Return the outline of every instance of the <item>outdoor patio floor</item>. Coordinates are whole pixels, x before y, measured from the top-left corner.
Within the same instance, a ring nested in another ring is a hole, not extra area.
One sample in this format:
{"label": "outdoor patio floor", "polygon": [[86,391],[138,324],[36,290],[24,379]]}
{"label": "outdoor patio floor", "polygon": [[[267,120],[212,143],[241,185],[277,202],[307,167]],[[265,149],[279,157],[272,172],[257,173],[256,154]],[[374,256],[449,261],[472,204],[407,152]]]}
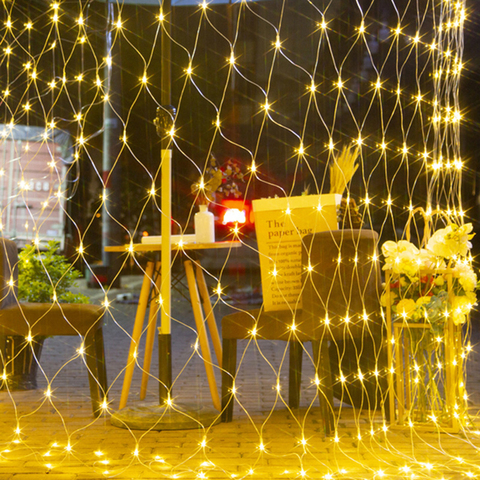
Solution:
{"label": "outdoor patio floor", "polygon": [[[52,379],[53,395],[51,402],[43,395],[47,382],[40,372],[38,390],[19,392],[0,392],[0,479],[47,479],[138,478],[225,479],[229,478],[276,479],[310,478],[337,479],[415,478],[462,479],[480,476],[480,433],[474,425],[480,405],[480,363],[475,352],[469,362],[468,385],[473,425],[460,434],[384,429],[384,422],[380,415],[365,411],[357,418],[352,408],[342,408],[338,425],[338,438],[325,438],[308,362],[304,368],[301,409],[290,412],[283,397],[273,388],[277,378],[275,372],[282,365],[280,380],[287,386],[288,361],[285,357],[285,342],[261,342],[261,350],[250,345],[237,382],[243,409],[236,405],[233,422],[195,430],[171,431],[131,431],[110,426],[110,414],[118,407],[129,343],[128,333],[132,331],[136,305],[114,303],[111,316],[106,320],[105,333],[109,383],[109,411],[96,420],[92,417],[86,369],[79,357],[69,362],[81,340],[69,337],[47,339],[41,359],[46,378]],[[174,403],[188,402],[211,407],[211,399],[201,358],[192,354],[195,341],[194,323],[190,303],[176,292],[173,299],[172,312],[177,321],[173,327]],[[123,290],[109,292],[113,299],[118,292],[138,291],[140,277],[125,277]],[[139,405],[140,376],[138,368],[132,386],[128,406]],[[146,402],[152,404],[158,401],[158,384],[150,379]],[[88,290],[95,303],[104,297],[100,290]],[[158,361],[155,353],[151,373],[157,375]],[[478,333],[474,331],[472,345],[478,343]],[[242,343],[238,351],[243,351],[247,343]],[[220,322],[223,307],[216,316]],[[220,375],[218,371],[217,380],[220,387]]]}

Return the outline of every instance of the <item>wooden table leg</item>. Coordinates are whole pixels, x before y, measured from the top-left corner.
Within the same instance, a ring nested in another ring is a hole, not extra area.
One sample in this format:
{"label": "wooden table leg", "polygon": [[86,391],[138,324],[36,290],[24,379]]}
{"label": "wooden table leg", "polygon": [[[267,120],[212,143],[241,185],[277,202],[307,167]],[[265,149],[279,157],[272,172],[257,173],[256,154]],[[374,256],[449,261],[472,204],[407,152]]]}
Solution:
{"label": "wooden table leg", "polygon": [[214,407],[221,412],[221,406],[219,394],[214,374],[210,349],[207,336],[200,298],[193,268],[191,260],[184,261],[184,263],[189,289],[194,316],[197,328],[201,352],[204,362],[207,378],[209,385]]}
{"label": "wooden table leg", "polygon": [[140,396],[140,400],[144,400],[146,396],[152,356],[157,324],[158,313],[160,309],[159,296],[161,281],[160,269],[161,267],[161,262],[157,262],[155,268],[154,277],[155,275],[155,284],[151,291],[149,316],[144,357],[142,377]]}
{"label": "wooden table leg", "polygon": [[139,299],[132,336],[125,373],[125,374],[120,401],[119,410],[126,406],[132,379],[135,365],[135,359],[138,352],[138,348],[140,337],[142,332],[145,315],[148,304],[148,300],[154,268],[154,262],[148,262],[146,267]]}
{"label": "wooden table leg", "polygon": [[213,344],[219,367],[222,368],[222,346],[211,302],[203,271],[200,265],[196,264],[196,276],[199,289],[203,302],[203,306],[206,318]]}

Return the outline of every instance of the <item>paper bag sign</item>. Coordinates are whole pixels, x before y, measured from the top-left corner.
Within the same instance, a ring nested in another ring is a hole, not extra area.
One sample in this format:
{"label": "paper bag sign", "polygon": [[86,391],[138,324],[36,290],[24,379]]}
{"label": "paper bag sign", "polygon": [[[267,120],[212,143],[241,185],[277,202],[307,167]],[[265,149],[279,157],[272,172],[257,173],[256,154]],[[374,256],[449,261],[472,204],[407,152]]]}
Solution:
{"label": "paper bag sign", "polygon": [[336,208],[341,201],[341,195],[333,194],[311,195],[294,197],[261,199],[252,201],[255,218],[255,226],[259,252],[264,304],[265,311],[270,311],[294,309],[301,307],[299,300],[302,286],[301,279],[302,268],[301,261],[301,253],[302,237],[308,234],[328,230],[338,229]]}

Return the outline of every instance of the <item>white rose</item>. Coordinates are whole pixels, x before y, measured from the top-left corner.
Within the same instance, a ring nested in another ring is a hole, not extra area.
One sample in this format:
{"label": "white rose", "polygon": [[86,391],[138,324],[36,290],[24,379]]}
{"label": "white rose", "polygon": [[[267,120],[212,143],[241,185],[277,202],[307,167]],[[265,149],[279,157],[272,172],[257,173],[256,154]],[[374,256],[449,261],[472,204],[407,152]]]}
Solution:
{"label": "white rose", "polygon": [[466,322],[466,316],[470,311],[472,307],[471,299],[466,296],[454,296],[452,303],[452,318],[455,325],[460,325]]}
{"label": "white rose", "polygon": [[447,231],[446,229],[438,229],[432,236],[427,243],[426,248],[429,251],[435,256],[439,256],[445,258],[449,258],[456,253],[452,248],[452,245],[448,243],[446,239]]}
{"label": "white rose", "polygon": [[399,242],[387,241],[382,246],[382,252],[385,258],[385,264],[383,268],[385,270],[392,270],[393,273],[398,274],[404,274],[410,277],[413,277],[417,275],[419,267],[419,251],[416,246],[409,242],[401,239]]}
{"label": "white rose", "polygon": [[385,258],[392,257],[397,253],[398,247],[396,242],[390,241],[385,241],[381,247],[382,253]]}
{"label": "white rose", "polygon": [[397,314],[404,317],[405,318],[409,318],[413,315],[417,308],[417,306],[416,302],[412,299],[403,299],[398,302],[396,306],[397,312]]}
{"label": "white rose", "polygon": [[418,254],[418,248],[410,242],[403,240],[398,241],[400,242],[386,241],[382,246],[382,252],[385,257],[394,257],[401,253],[406,252],[410,252],[413,254]]}
{"label": "white rose", "polygon": [[397,274],[404,274],[411,278],[418,276],[419,268],[420,264],[419,263],[418,249],[416,253],[409,250],[410,251],[405,251],[398,254],[392,268],[392,271]]}
{"label": "white rose", "polygon": [[419,253],[419,260],[422,268],[433,270],[435,270],[444,265],[444,261],[440,262],[436,256],[430,251],[425,249],[421,249]]}
{"label": "white rose", "polygon": [[471,234],[473,227],[471,223],[460,226],[452,224],[442,229],[437,230],[430,239],[427,244],[426,249],[430,251],[435,255],[445,258],[451,258],[456,255],[466,256],[472,244],[468,241],[474,236]]}
{"label": "white rose", "polygon": [[457,262],[452,272],[454,277],[459,279],[459,284],[463,287],[465,291],[474,291],[476,287],[477,283],[477,276],[471,266],[467,263],[461,262]]}

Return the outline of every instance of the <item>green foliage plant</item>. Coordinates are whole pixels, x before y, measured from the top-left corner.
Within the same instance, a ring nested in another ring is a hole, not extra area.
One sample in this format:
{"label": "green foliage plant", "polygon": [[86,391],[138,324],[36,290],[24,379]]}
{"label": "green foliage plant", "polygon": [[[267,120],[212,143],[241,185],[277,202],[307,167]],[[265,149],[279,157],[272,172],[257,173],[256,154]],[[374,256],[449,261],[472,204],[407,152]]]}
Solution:
{"label": "green foliage plant", "polygon": [[59,248],[59,241],[49,241],[45,250],[39,251],[35,245],[27,245],[19,252],[19,271],[18,292],[19,300],[37,303],[50,303],[55,300],[61,303],[89,303],[89,297],[79,293],[73,293],[69,289],[77,286],[76,281],[81,276],[81,272],[72,266],[64,256],[57,253]]}

